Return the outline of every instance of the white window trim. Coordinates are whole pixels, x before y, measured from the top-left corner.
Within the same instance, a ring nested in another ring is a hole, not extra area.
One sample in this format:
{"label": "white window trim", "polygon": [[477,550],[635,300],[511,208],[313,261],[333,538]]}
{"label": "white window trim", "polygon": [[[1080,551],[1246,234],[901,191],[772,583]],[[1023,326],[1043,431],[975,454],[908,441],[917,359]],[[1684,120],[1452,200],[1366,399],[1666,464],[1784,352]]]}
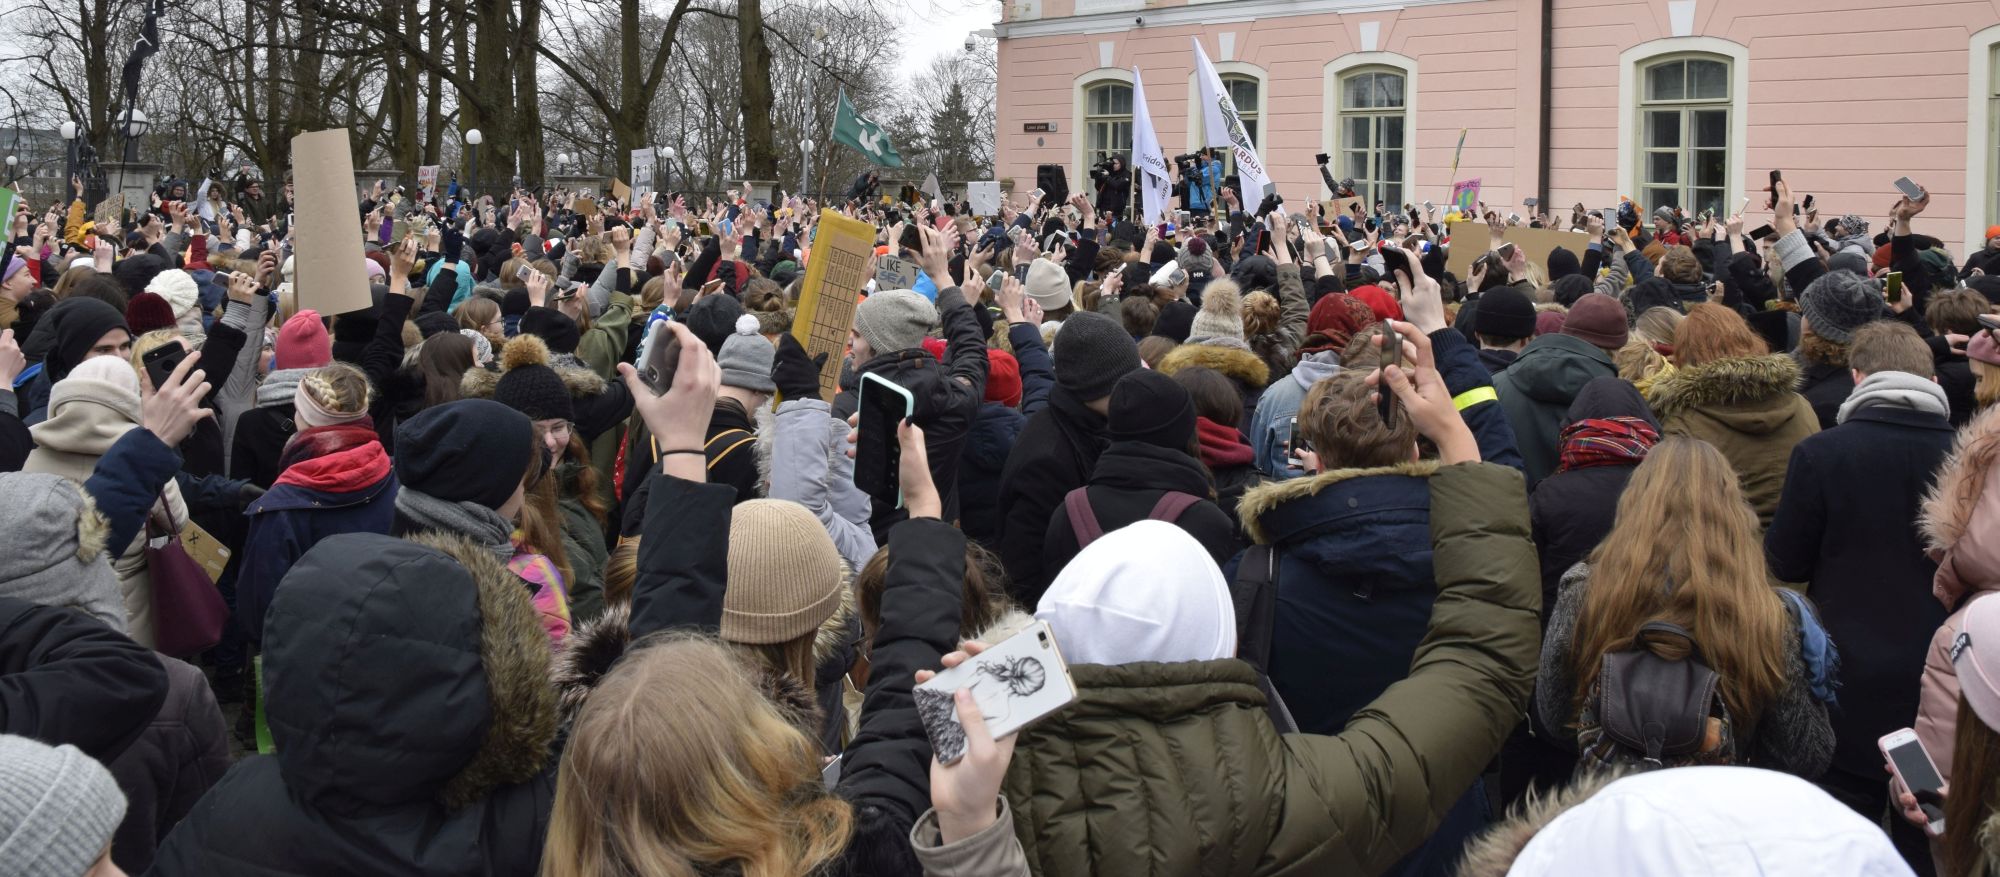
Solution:
{"label": "white window trim", "polygon": [[[1219,77],[1237,75],[1254,79],[1258,82],[1259,100],[1257,118],[1260,122],[1269,118],[1268,108],[1270,104],[1270,83],[1268,71],[1244,61],[1212,62]],[[1186,138],[1186,147],[1182,152],[1192,152],[1205,145],[1199,142],[1203,124],[1199,85],[1196,71],[1188,75]],[[1259,140],[1255,144],[1260,160],[1268,154],[1268,145],[1262,141],[1268,139],[1268,125],[1260,125]]]}
{"label": "white window trim", "polygon": [[1089,192],[1085,185],[1089,180],[1084,159],[1088,133],[1085,127],[1087,93],[1090,87],[1107,82],[1119,82],[1131,87],[1134,82],[1131,70],[1126,68],[1102,67],[1080,74],[1073,82],[1071,134],[1071,159],[1068,182],[1072,193]]}
{"label": "white window trim", "polygon": [[1969,40],[1967,104],[1968,109],[1964,236],[1957,251],[1960,261],[1985,244],[1984,233],[2000,215],[1995,213],[1995,150],[2000,148],[1992,139],[1994,86],[1993,53],[2000,44],[2000,24],[1975,32]]}
{"label": "white window trim", "polygon": [[[1345,72],[1364,67],[1381,67],[1400,71],[1404,78],[1404,119],[1402,150],[1404,158],[1403,192],[1407,200],[1420,191],[1416,143],[1420,94],[1417,64],[1414,58],[1390,52],[1377,51],[1351,53],[1325,64],[1322,76],[1322,135],[1320,151],[1338,158],[1337,132],[1339,116],[1340,78]],[[1322,198],[1330,198],[1332,193],[1326,190],[1322,179],[1320,189]]]}
{"label": "white window trim", "polygon": [[[1730,119],[1727,175],[1723,202],[1726,209],[1738,205],[1744,192],[1748,143],[1749,51],[1744,45],[1713,37],[1693,36],[1651,40],[1628,49],[1620,54],[1619,97],[1620,128],[1617,151],[1617,190],[1603,197],[1608,204],[1620,195],[1641,198],[1638,139],[1643,136],[1640,114],[1642,90],[1640,71],[1653,61],[1676,55],[1704,54],[1722,57],[1729,62],[1731,78],[1729,108]],[[1645,205],[1649,211],[1655,205]]]}

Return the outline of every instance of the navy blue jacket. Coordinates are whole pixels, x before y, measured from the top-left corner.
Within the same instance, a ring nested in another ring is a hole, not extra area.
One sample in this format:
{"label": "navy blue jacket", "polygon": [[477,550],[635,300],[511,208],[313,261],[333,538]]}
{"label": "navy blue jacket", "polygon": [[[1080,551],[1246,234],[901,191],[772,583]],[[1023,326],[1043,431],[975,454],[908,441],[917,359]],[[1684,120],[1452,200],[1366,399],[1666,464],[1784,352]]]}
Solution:
{"label": "navy blue jacket", "polygon": [[1042,341],[1037,327],[1022,323],[1009,326],[1009,337],[1020,372],[1022,395],[1019,410],[998,402],[982,402],[960,459],[959,481],[960,501],[960,526],[966,536],[991,550],[999,550],[1001,515],[999,504],[1000,478],[1008,457],[1029,416],[1046,406],[1054,381],[1052,358]]}
{"label": "navy blue jacket", "polygon": [[261,642],[265,613],[286,573],[307,551],[328,537],[349,533],[389,534],[395,518],[395,498],[400,485],[393,471],[381,479],[352,492],[332,492],[290,484],[276,484],[246,511],[249,520],[238,587],[237,617],[252,642]]}

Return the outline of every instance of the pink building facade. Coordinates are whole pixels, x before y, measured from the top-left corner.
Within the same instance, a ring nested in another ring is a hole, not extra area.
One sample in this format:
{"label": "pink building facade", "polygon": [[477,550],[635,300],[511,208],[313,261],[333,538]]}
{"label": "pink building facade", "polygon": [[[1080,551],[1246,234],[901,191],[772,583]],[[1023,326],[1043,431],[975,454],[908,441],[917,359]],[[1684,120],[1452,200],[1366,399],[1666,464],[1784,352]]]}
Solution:
{"label": "pink building facade", "polygon": [[1934,196],[1916,230],[1941,238],[1960,259],[2000,218],[2000,0],[1944,0],[1891,6],[1849,0],[1004,0],[999,39],[998,175],[1031,188],[1037,164],[1061,164],[1076,190],[1096,156],[1130,150],[1130,70],[1139,67],[1159,139],[1168,156],[1202,145],[1191,42],[1198,38],[1250,122],[1258,151],[1288,201],[1326,196],[1313,156],[1329,153],[1335,178],[1354,178],[1369,194],[1394,202],[1447,202],[1454,180],[1480,178],[1485,202],[1525,213],[1524,198],[1602,209],[1627,195],[1646,207],[1760,206],[1769,170],[1780,168],[1796,194],[1814,193],[1822,216],[1858,213],[1881,230],[1901,176],[1911,176]]}

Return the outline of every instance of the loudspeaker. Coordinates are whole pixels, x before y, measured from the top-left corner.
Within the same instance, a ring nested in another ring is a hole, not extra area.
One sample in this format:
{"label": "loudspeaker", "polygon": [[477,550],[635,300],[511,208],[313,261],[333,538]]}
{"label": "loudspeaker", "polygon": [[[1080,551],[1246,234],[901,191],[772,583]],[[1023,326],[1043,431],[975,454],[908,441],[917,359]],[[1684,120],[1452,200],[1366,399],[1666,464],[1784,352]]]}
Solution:
{"label": "loudspeaker", "polygon": [[1055,164],[1042,164],[1037,167],[1036,186],[1045,192],[1041,202],[1042,207],[1058,205],[1067,200],[1070,194],[1063,165]]}

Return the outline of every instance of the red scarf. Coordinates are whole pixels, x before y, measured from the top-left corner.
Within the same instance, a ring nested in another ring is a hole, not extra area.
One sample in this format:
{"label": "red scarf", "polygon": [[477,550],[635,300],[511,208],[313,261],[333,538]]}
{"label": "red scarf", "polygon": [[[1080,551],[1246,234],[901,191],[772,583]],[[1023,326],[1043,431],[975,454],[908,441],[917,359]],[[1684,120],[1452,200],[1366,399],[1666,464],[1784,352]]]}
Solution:
{"label": "red scarf", "polygon": [[1241,440],[1241,436],[1235,428],[1218,424],[1204,417],[1197,417],[1197,433],[1202,461],[1211,469],[1249,465],[1254,459],[1254,451]]}
{"label": "red scarf", "polygon": [[1560,432],[1560,463],[1557,472],[1602,466],[1637,465],[1659,440],[1659,433],[1645,419],[1629,416],[1581,420],[1567,426]]}
{"label": "red scarf", "polygon": [[280,460],[283,471],[275,484],[298,486],[314,490],[345,493],[358,490],[378,482],[390,473],[392,465],[368,419],[364,417],[360,422],[313,428],[296,434],[287,444]]}

